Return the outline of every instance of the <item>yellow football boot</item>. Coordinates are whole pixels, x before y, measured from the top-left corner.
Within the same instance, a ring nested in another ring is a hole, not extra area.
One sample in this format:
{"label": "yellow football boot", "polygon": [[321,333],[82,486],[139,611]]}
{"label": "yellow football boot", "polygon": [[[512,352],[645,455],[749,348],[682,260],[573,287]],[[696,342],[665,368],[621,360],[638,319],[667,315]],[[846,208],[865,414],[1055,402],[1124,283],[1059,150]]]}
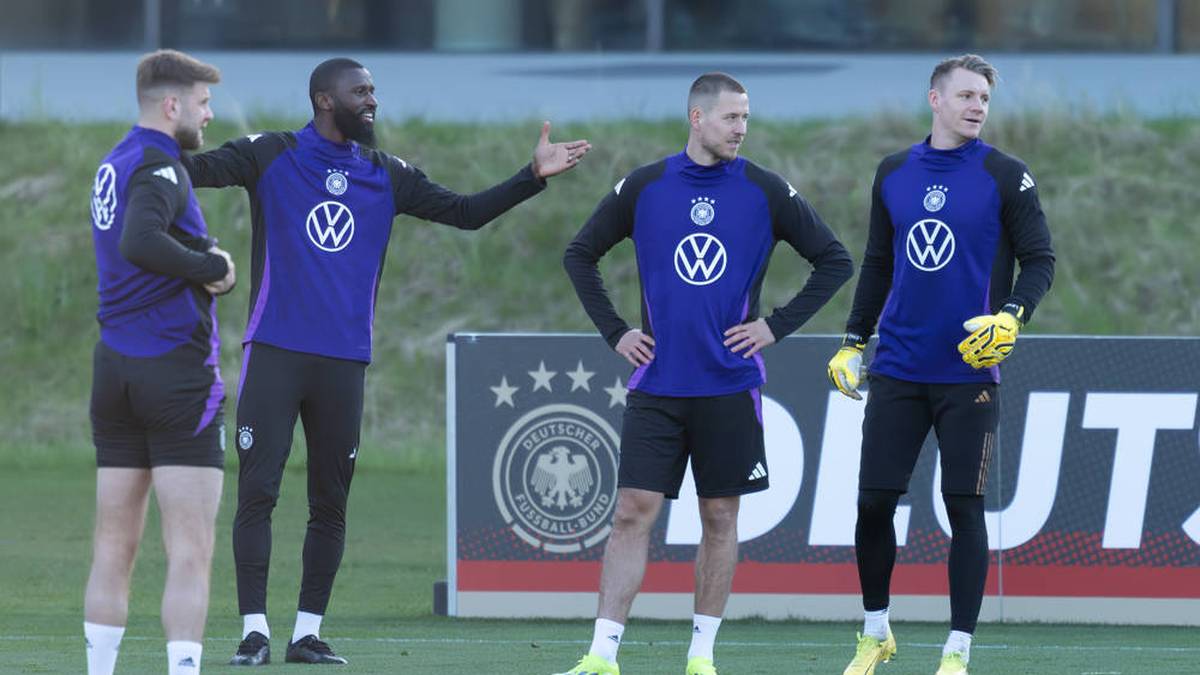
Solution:
{"label": "yellow football boot", "polygon": [[882,662],[888,662],[896,654],[897,646],[894,636],[889,628],[886,639],[882,640],[866,635],[859,634],[855,657],[845,669],[842,675],[872,675],[875,671],[878,664]]}
{"label": "yellow football boot", "polygon": [[939,668],[935,675],[968,675],[967,664],[960,652],[953,652],[942,657]]}
{"label": "yellow football boot", "polygon": [[712,659],[699,656],[689,658],[686,668],[686,675],[718,675]]}
{"label": "yellow football boot", "polygon": [[620,675],[620,671],[618,666],[615,662],[611,662],[601,657],[589,654],[585,656],[571,669],[563,673],[559,673],[555,675]]}

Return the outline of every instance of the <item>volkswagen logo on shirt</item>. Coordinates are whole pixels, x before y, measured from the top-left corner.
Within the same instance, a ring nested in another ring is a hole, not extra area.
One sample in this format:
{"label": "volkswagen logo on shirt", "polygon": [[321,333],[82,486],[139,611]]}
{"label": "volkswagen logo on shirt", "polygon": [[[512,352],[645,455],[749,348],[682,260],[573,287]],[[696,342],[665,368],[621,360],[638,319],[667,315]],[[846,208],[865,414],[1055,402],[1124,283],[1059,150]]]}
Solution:
{"label": "volkswagen logo on shirt", "polygon": [[337,252],[345,248],[353,238],[355,226],[353,214],[347,206],[335,201],[326,201],[318,204],[310,211],[306,219],[306,232],[311,242],[322,251]]}
{"label": "volkswagen logo on shirt", "polygon": [[725,247],[716,237],[706,233],[694,233],[683,238],[676,247],[674,257],[674,266],[679,277],[686,283],[699,286],[711,284],[719,279],[726,269],[727,259]]}
{"label": "volkswagen logo on shirt", "polygon": [[101,231],[110,229],[114,222],[117,204],[116,191],[116,173],[114,167],[111,163],[104,163],[99,168],[95,177],[91,205],[91,213],[95,227]]}
{"label": "volkswagen logo on shirt", "polygon": [[947,265],[955,254],[955,237],[949,226],[937,219],[923,219],[914,224],[909,230],[906,240],[906,252],[909,262],[919,270],[930,272],[939,270]]}

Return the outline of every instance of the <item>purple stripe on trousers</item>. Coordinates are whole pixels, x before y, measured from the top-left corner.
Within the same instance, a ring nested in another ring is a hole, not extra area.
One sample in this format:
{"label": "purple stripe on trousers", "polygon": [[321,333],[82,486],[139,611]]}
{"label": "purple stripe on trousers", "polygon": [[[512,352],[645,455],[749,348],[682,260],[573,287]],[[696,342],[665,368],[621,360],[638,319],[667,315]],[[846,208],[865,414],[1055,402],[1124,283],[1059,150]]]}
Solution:
{"label": "purple stripe on trousers", "polygon": [[212,298],[210,305],[211,331],[210,342],[210,353],[204,364],[213,368],[214,377],[210,392],[203,415],[193,435],[196,436],[211,423],[220,407],[224,397],[224,386],[219,367],[219,330],[216,309],[217,303],[216,298]]}
{"label": "purple stripe on trousers", "polygon": [[250,342],[253,338],[260,322],[267,302],[270,286],[270,260],[269,249],[264,244],[264,267],[257,296],[253,310],[247,326],[243,342]]}
{"label": "purple stripe on trousers", "polygon": [[756,415],[761,427],[763,424],[762,404],[761,397],[761,391],[758,387],[750,390],[751,397],[754,403]]}
{"label": "purple stripe on trousers", "polygon": [[238,397],[240,398],[243,391],[244,383],[250,359],[253,342],[244,344],[243,358],[239,378],[237,392]]}

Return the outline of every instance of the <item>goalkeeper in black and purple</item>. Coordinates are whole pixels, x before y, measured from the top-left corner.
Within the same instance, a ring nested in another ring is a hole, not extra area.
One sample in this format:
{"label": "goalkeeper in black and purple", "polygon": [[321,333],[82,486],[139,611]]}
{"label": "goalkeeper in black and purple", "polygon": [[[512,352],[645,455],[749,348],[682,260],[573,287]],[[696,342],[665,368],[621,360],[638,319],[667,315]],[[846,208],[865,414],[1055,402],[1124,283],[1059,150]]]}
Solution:
{"label": "goalkeeper in black and purple", "polygon": [[251,296],[239,392],[236,435],[239,460],[238,505],[234,523],[233,542],[243,640],[231,663],[256,666],[269,661],[266,597],[271,541],[271,519],[298,416],[303,423],[308,453],[308,525],[303,551],[303,568],[296,623],[286,655],[288,662],[345,663],[320,637],[319,631],[344,549],[347,501],[359,445],[366,368],[372,357],[372,334],[377,294],[394,217],[403,213],[464,229],[476,230],[545,188],[545,179],[574,167],[591,146],[585,141],[549,143],[549,123],[545,123],[531,162],[506,181],[473,195],[460,195],[429,180],[421,171],[397,157],[372,148],[377,104],[372,76],[362,65],[349,59],[332,59],[319,64],[310,77],[309,93],[314,113],[313,122],[296,132],[252,134],[185,161],[196,187],[242,186],[249,192],[253,233]]}
{"label": "goalkeeper in black and purple", "polygon": [[[846,675],[868,675],[897,651],[888,623],[889,587],[897,550],[892,518],[899,498],[905,491],[929,429],[937,434],[942,470],[941,490],[952,530],[949,564],[951,627],[937,675],[965,675],[987,575],[988,545],[983,501],[989,465],[995,451],[999,408],[999,364],[1012,352],[1017,335],[1051,285],[1055,259],[1033,176],[1021,161],[980,141],[996,76],[995,68],[974,54],[941,61],[931,76],[929,100],[933,112],[932,133],[926,140],[882,160],[874,180],[867,246],[843,345],[828,365],[829,377],[840,392],[857,399],[863,348],[878,323],[879,342],[869,370],[870,385],[864,420],[855,543],[866,623]],[[1021,264],[1014,283],[1014,260]]]}

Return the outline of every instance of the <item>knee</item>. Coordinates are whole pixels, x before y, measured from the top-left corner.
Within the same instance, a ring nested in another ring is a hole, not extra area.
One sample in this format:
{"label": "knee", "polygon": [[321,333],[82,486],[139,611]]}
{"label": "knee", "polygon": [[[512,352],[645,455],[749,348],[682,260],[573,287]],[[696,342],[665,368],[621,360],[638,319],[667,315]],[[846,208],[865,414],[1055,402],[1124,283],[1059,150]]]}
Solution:
{"label": "knee", "polygon": [[102,529],[97,531],[94,546],[94,556],[93,565],[108,574],[127,575],[131,573],[136,557],[139,544],[139,539],[132,536],[127,532],[120,532]]}
{"label": "knee", "polygon": [[264,510],[270,512],[275,507],[279,494],[279,482],[244,480],[240,480],[238,487],[238,509],[240,513],[247,510],[258,511]]}
{"label": "knee", "polygon": [[214,536],[211,528],[196,527],[194,530],[170,533],[164,542],[168,563],[173,568],[194,571],[202,571],[207,570],[211,563],[214,545]]}
{"label": "knee", "polygon": [[861,522],[869,522],[873,523],[882,522],[890,523],[894,517],[896,506],[900,496],[899,492],[887,490],[859,490],[857,505],[858,517]]}
{"label": "knee", "polygon": [[346,516],[345,504],[322,500],[320,501],[310,501],[309,506],[310,522],[320,525],[330,531],[339,534],[344,532]]}
{"label": "knee", "polygon": [[657,517],[661,496],[636,495],[623,492],[619,492],[613,519],[613,530],[628,531],[648,531]]}
{"label": "knee", "polygon": [[985,510],[983,496],[944,495],[943,497],[951,527],[952,533],[967,532],[986,532]]}
{"label": "knee", "polygon": [[700,499],[700,515],[705,536],[720,538],[736,537],[737,525],[740,501],[737,497],[729,498]]}

